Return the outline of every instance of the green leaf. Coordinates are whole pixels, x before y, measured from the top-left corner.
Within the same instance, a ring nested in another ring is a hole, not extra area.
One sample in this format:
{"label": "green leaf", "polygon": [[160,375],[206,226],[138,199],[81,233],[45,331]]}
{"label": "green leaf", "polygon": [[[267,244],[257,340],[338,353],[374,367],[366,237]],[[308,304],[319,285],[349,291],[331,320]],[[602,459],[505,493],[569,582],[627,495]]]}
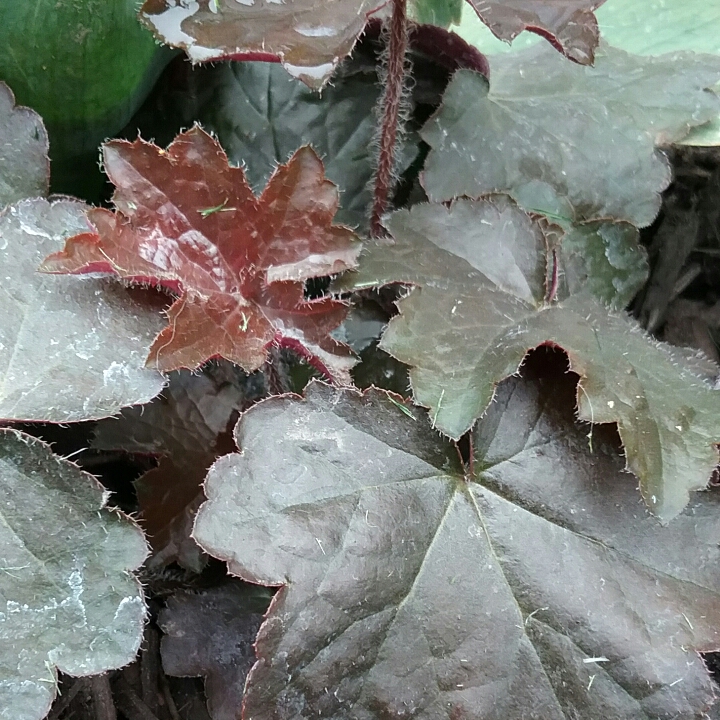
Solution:
{"label": "green leaf", "polygon": [[78,283],[77,279],[39,274],[36,270],[47,254],[62,248],[67,237],[90,230],[85,215],[88,206],[66,199],[50,201],[35,198],[10,206],[0,216],[0,267],[2,271],[2,289],[0,293],[0,419],[65,422],[108,417],[124,406],[147,401],[159,393],[164,383],[163,375],[144,366],[147,352],[163,321],[158,309],[135,301],[125,288],[96,279]]}
{"label": "green leaf", "polygon": [[[399,360],[412,366],[410,377],[416,401],[429,408],[434,426],[457,439],[485,412],[501,380],[517,371],[528,349],[549,343],[567,351],[571,369],[579,374],[578,405],[580,418],[595,423],[617,422],[630,469],[639,477],[642,495],[653,512],[665,519],[673,518],[687,503],[689,491],[704,488],[718,459],[714,444],[720,437],[716,419],[720,414],[720,391],[711,389],[681,353],[650,340],[628,316],[609,312],[591,293],[609,300],[610,287],[618,285],[615,301],[627,296],[628,276],[621,263],[614,276],[611,263],[605,265],[603,282],[591,275],[584,285],[573,259],[571,243],[568,285],[573,294],[559,294],[560,303],[546,304],[545,257],[542,233],[523,212],[502,196],[489,200],[459,200],[451,206],[424,204],[393,214],[386,224],[394,240],[369,246],[362,257],[358,273],[347,276],[343,286],[366,287],[402,282],[420,286],[398,304],[401,313],[390,322],[380,346]],[[605,236],[621,235],[626,228],[606,229]],[[561,246],[559,274],[565,274]]]}
{"label": "green leaf", "polygon": [[[720,25],[720,6],[701,0],[686,0],[682,2],[668,2],[664,0],[613,0],[602,5],[596,12],[601,37],[610,45],[637,55],[657,55],[680,51],[689,51],[720,55],[720,35],[717,30]],[[522,50],[542,41],[535,34],[524,32],[514,40],[512,46],[497,39],[466,5],[460,25],[453,30],[485,54],[503,53]],[[720,117],[716,117],[713,121],[693,131],[683,139],[679,140],[677,144],[705,146],[720,145]]]}
{"label": "green leaf", "polygon": [[89,150],[96,152],[101,140],[121,129],[141,103],[157,77],[167,56],[159,50],[151,34],[137,22],[137,0],[39,0],[32,3],[3,3],[0,12],[0,78],[11,86],[19,101],[39,112],[50,129],[54,144],[75,145],[74,152]]}
{"label": "green leaf", "polygon": [[507,720],[535,717],[551,720],[626,718],[698,718],[714,698],[714,687],[699,656],[689,651],[718,647],[720,615],[718,592],[717,497],[705,496],[666,530],[639,508],[616,447],[597,436],[592,454],[583,428],[575,426],[572,407],[573,379],[560,372],[546,386],[514,378],[504,385],[476,433],[474,472],[462,473],[454,446],[437,436],[420,417],[409,418],[376,389],[363,394],[311,383],[305,399],[270,398],[245,413],[235,433],[243,453],[223,457],[211,470],[206,483],[208,498],[196,521],[195,536],[211,554],[228,561],[230,571],[248,581],[281,586],[256,641],[257,661],[248,678],[242,707],[247,717],[303,717]]}
{"label": "green leaf", "polygon": [[413,18],[416,22],[423,24],[431,24],[446,28],[451,24],[459,24],[461,21],[463,5],[463,0],[413,0],[410,4],[410,11]]}
{"label": "green leaf", "polygon": [[624,309],[648,279],[649,269],[646,250],[640,243],[638,230],[630,223],[613,223],[605,221],[592,221],[574,226],[563,237],[561,243],[562,261],[565,272],[566,292],[575,293],[585,289],[606,305],[616,310]]}
{"label": "green leaf", "polygon": [[134,658],[142,639],[146,611],[141,586],[130,573],[141,565],[147,550],[141,530],[126,516],[103,509],[109,495],[95,479],[72,464],[52,454],[47,444],[7,428],[0,430],[0,638],[0,719],[5,720],[40,720],[47,712],[56,693],[56,669],[74,676],[87,676],[126,665]]}
{"label": "green leaf", "polygon": [[243,165],[250,183],[256,191],[263,189],[278,164],[285,163],[298,147],[309,143],[324,160],[326,176],[342,190],[336,221],[353,226],[366,225],[371,199],[371,180],[374,169],[375,153],[373,143],[377,121],[374,112],[380,90],[375,73],[361,70],[350,73],[341,72],[338,78],[320,94],[312,91],[303,83],[290,77],[279,64],[243,62],[225,64],[214,69],[211,79],[213,90],[202,110],[200,120],[205,127],[215,133],[232,163]]}
{"label": "green leaf", "polygon": [[32,2],[0,2],[0,80],[5,80],[13,90],[19,103],[31,107],[42,115],[50,138],[53,191],[101,200],[103,177],[97,165],[98,147],[103,140],[118,133],[141,105],[174,52],[158,47],[152,34],[137,21],[137,0],[36,0]]}
{"label": "green leaf", "polygon": [[608,47],[599,48],[593,68],[567,62],[545,44],[523,52],[491,58],[491,87],[483,76],[467,71],[458,71],[447,89],[441,109],[420,133],[432,147],[424,174],[424,186],[432,200],[447,200],[460,195],[477,195],[492,191],[507,191],[527,207],[555,213],[567,204],[575,210],[574,220],[609,217],[630,222],[641,228],[651,223],[660,209],[660,194],[672,179],[668,161],[654,146],[680,140],[691,127],[702,125],[720,114],[720,98],[705,90],[720,79],[720,58],[685,53],[654,58],[638,58]]}
{"label": "green leaf", "polygon": [[16,107],[13,94],[5,83],[0,82],[0,166],[2,170],[0,177],[0,211],[7,205],[28,197],[43,196],[47,193],[49,177],[48,140],[41,118],[33,111],[25,107]]}

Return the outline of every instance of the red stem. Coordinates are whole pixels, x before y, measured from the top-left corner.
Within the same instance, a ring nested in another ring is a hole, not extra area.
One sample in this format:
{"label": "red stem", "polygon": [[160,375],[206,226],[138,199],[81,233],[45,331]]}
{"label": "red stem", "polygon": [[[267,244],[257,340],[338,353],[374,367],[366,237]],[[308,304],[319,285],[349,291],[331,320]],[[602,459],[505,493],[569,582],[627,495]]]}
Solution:
{"label": "red stem", "polygon": [[374,198],[370,226],[372,237],[380,237],[385,233],[381,219],[387,208],[395,162],[395,151],[398,132],[399,114],[402,99],[405,71],[405,58],[407,43],[407,31],[406,0],[393,0],[389,42],[387,75],[382,104],[380,147],[374,190]]}
{"label": "red stem", "polygon": [[551,284],[548,292],[547,303],[551,303],[555,300],[557,293],[559,281],[559,274],[557,250],[553,248],[552,253],[552,269]]}

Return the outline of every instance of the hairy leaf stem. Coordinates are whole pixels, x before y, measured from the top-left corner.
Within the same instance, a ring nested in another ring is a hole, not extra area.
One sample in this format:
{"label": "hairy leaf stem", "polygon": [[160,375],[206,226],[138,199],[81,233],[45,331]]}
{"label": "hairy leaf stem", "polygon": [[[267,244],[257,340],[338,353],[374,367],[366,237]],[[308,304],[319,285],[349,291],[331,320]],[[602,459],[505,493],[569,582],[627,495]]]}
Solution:
{"label": "hairy leaf stem", "polygon": [[388,62],[384,93],[381,102],[381,119],[379,155],[374,187],[373,205],[370,224],[371,235],[376,238],[384,234],[381,219],[387,208],[392,181],[403,91],[406,68],[405,59],[407,44],[407,23],[406,0],[393,0],[388,47]]}

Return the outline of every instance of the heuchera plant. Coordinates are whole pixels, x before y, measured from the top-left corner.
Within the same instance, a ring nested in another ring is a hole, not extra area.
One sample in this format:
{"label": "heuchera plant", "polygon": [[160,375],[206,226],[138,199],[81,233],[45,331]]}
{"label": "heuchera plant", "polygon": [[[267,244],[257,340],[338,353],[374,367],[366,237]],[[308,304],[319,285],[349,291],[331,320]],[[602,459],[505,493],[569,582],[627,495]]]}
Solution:
{"label": "heuchera plant", "polygon": [[[545,39],[533,48],[487,58],[442,27],[460,19],[461,0],[289,0],[278,2],[146,0],[138,16],[166,44],[184,49],[192,61],[243,61],[216,67],[198,121],[164,148],[145,140],[110,140],[102,146],[102,165],[114,188],[113,209],[48,197],[47,137],[40,118],[0,86],[0,501],[0,720],[40,720],[56,696],[57,672],[91,677],[134,660],[148,610],[139,580],[172,564],[200,577],[211,557],[226,562],[230,577],[194,593],[174,592],[159,615],[163,666],[168,674],[203,676],[212,720],[392,720],[704,718],[717,692],[700,654],[720,650],[720,518],[717,493],[703,492],[718,462],[720,412],[717,367],[699,353],[657,342],[624,310],[648,278],[648,260],[638,232],[656,219],[672,168],[662,149],[720,117],[720,57],[686,52],[642,58],[603,43],[594,12],[604,0],[468,0],[467,6],[503,41],[527,29]],[[92,448],[158,459],[136,484],[139,522],[107,506],[109,494],[95,479],[30,434],[28,423],[93,421]]]}

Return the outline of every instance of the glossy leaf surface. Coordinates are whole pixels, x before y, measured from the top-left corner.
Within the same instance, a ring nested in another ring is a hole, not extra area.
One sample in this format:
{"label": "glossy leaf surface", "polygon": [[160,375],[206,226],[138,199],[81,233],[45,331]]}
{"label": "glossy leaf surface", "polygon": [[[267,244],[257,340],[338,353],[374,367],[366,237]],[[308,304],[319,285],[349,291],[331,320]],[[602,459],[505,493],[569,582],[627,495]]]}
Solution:
{"label": "glossy leaf surface", "polygon": [[157,619],[164,633],[161,648],[163,668],[167,674],[177,676],[203,676],[205,680],[205,692],[208,699],[208,712],[213,720],[237,720],[242,699],[246,677],[255,661],[254,642],[272,594],[263,588],[235,581],[198,593],[177,593],[170,598]]}
{"label": "glossy leaf surface", "polygon": [[714,697],[713,685],[695,649],[718,646],[718,504],[706,496],[666,531],[638,505],[632,480],[623,472],[618,447],[596,436],[590,453],[585,429],[576,427],[573,416],[573,379],[560,372],[545,386],[515,378],[505,384],[476,433],[475,473],[463,478],[453,446],[439,438],[416,412],[374,389],[364,394],[312,384],[305,399],[271,398],[245,413],[235,433],[242,452],[217,461],[205,482],[209,501],[200,509],[194,534],[208,551],[228,561],[231,572],[253,582],[281,586],[257,638],[258,660],[248,677],[243,713],[251,718],[322,717],[506,720],[534,717],[550,720],[626,718],[698,718]]}
{"label": "glossy leaf surface", "polygon": [[522,30],[529,30],[545,37],[569,58],[577,63],[588,65],[592,63],[599,36],[597,21],[593,11],[602,5],[605,0],[467,0],[480,18],[499,39],[511,42]]}
{"label": "glossy leaf surface", "polygon": [[315,89],[321,88],[327,81],[337,65],[351,51],[371,12],[384,4],[381,0],[288,0],[282,2],[259,0],[249,3],[232,0],[145,0],[139,16],[159,39],[172,46],[183,48],[195,63],[213,59],[280,60],[287,71]]}
{"label": "glossy leaf surface", "polygon": [[90,278],[80,283],[77,279],[42,275],[36,271],[45,256],[61,248],[68,236],[88,230],[85,205],[75,201],[34,199],[9,206],[0,217],[0,419],[66,422],[107,417],[125,406],[148,401],[163,389],[164,380],[161,374],[145,367],[145,359],[153,338],[163,325],[159,311],[141,305],[121,286]]}
{"label": "glossy leaf surface", "polygon": [[544,44],[526,51],[491,58],[491,86],[483,76],[466,71],[458,72],[446,91],[441,109],[420,133],[433,149],[426,163],[423,184],[431,199],[440,200],[495,191],[507,191],[528,209],[568,215],[573,219],[611,218],[628,221],[639,227],[649,225],[658,214],[661,193],[671,181],[669,162],[655,147],[682,139],[692,127],[708,122],[720,113],[720,97],[705,90],[720,80],[720,58],[683,53],[653,58],[639,58],[608,47],[599,51],[593,68],[569,63]]}
{"label": "glossy leaf surface", "polygon": [[39,115],[27,107],[16,107],[13,93],[4,82],[0,83],[0,210],[7,205],[28,197],[45,196],[48,190],[49,175],[48,140],[46,131]]}
{"label": "glossy leaf surface", "polygon": [[[487,410],[498,382],[517,371],[528,349],[547,343],[567,351],[571,368],[581,376],[577,398],[580,418],[595,423],[617,422],[630,469],[639,477],[642,494],[652,511],[664,518],[674,517],[688,502],[688,491],[704,488],[718,459],[714,444],[719,439],[715,419],[720,411],[720,392],[711,388],[679,351],[652,341],[626,315],[609,312],[604,304],[615,291],[611,265],[602,283],[597,273],[584,283],[573,262],[569,263],[570,295],[563,292],[552,305],[546,302],[547,253],[540,228],[502,195],[492,200],[460,200],[450,207],[428,204],[392,214],[387,225],[393,240],[368,247],[357,274],[348,276],[346,283],[362,288],[404,281],[419,287],[398,303],[400,315],[391,320],[380,347],[412,367],[410,377],[416,401],[429,408],[434,426],[457,439]],[[615,276],[621,288],[626,280],[626,270],[618,269]],[[561,263],[558,274],[566,274]]]}
{"label": "glossy leaf surface", "polygon": [[229,167],[225,153],[213,138],[197,127],[178,136],[166,151],[140,140],[134,142],[112,141],[104,146],[105,169],[116,187],[114,198],[117,213],[97,208],[87,214],[95,230],[68,239],[65,250],[46,259],[44,271],[72,273],[105,272],[136,282],[148,282],[180,295],[168,311],[169,325],[154,339],[147,365],[165,371],[196,367],[213,357],[223,357],[252,372],[265,362],[268,346],[274,343],[292,347],[313,361],[329,376],[346,383],[353,360],[348,349],[331,339],[328,333],[341,322],[347,309],[343,303],[327,298],[309,301],[304,299],[304,280],[354,267],[359,247],[356,236],[346,227],[331,224],[338,204],[337,188],[324,178],[322,163],[310,148],[303,147],[273,175],[259,199],[253,193],[241,168]]}
{"label": "glossy leaf surface", "polygon": [[140,567],[147,550],[141,530],[124,515],[104,509],[108,494],[93,477],[80,471],[75,465],[53,455],[47,444],[12,430],[0,428],[0,630],[0,719],[5,720],[40,720],[47,712],[56,693],[56,669],[74,676],[87,676],[126,665],[134,658],[141,642],[146,610],[141,587],[130,571]]}

